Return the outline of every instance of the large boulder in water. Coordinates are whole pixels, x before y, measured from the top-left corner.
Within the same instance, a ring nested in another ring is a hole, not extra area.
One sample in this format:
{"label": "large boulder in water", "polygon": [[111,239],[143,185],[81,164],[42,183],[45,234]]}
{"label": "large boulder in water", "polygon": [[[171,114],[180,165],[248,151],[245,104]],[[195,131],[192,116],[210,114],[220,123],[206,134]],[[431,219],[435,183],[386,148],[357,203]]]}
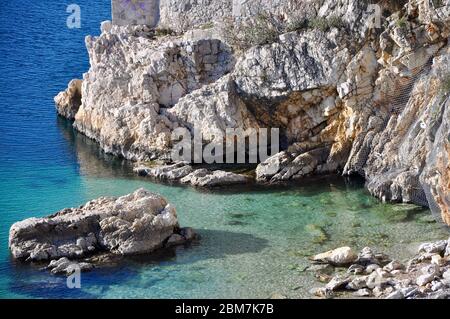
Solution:
{"label": "large boulder in water", "polygon": [[9,247],[14,258],[32,261],[40,261],[56,259],[61,257],[74,258],[80,258],[100,252],[110,252],[114,254],[125,255],[149,253],[168,244],[172,236],[177,236],[177,243],[183,243],[179,239],[191,240],[194,236],[183,236],[187,230],[180,229],[175,208],[161,196],[147,191],[142,188],[133,193],[119,198],[100,198],[89,202],[79,208],[65,209],[51,216],[43,218],[30,218],[12,225],[9,236]]}

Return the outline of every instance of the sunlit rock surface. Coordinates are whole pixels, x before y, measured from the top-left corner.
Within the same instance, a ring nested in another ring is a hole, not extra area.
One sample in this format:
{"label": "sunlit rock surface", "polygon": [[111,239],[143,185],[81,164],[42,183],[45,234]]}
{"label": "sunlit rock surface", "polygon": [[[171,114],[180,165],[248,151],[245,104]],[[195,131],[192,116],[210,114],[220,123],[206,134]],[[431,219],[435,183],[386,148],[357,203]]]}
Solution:
{"label": "sunlit rock surface", "polygon": [[[410,202],[428,206],[449,224],[449,110],[449,5],[444,3],[436,9],[416,0],[405,1],[405,5],[389,2],[382,2],[383,15],[378,28],[369,25],[371,13],[363,2],[350,0],[305,1],[299,4],[294,1],[261,1],[258,7],[262,11],[272,8],[278,24],[264,31],[280,33],[267,43],[253,45],[250,49],[238,50],[227,38],[227,23],[244,23],[232,30],[244,32],[246,24],[259,15],[251,9],[251,0],[238,15],[231,1],[211,1],[201,6],[190,0],[174,6],[172,1],[161,2],[161,26],[188,33],[157,37],[150,28],[104,26],[101,36],[86,38],[91,67],[84,77],[82,88],[82,104],[75,116],[75,128],[97,141],[106,152],[134,160],[169,159],[173,144],[170,136],[176,128],[199,129],[204,135],[204,142],[209,142],[228,128],[280,128],[282,152],[262,163],[256,173],[257,181],[274,183],[300,179],[309,175],[339,172],[348,175],[358,174],[366,178],[368,190],[374,195],[387,201]],[[282,23],[295,27],[283,28]]]}

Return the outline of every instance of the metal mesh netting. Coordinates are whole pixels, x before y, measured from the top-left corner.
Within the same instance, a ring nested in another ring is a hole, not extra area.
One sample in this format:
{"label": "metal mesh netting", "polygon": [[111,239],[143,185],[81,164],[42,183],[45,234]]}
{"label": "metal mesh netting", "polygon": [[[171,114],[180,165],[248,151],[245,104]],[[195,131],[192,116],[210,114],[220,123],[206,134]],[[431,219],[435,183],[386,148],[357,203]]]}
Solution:
{"label": "metal mesh netting", "polygon": [[[367,103],[366,108],[372,111],[368,118],[366,132],[355,141],[357,151],[353,155],[350,173],[357,173],[367,178],[369,188],[374,195],[387,200],[411,202],[423,206],[429,206],[435,215],[440,214],[439,206],[430,200],[431,196],[429,186],[421,183],[420,177],[426,164],[422,164],[415,168],[412,163],[417,163],[414,158],[416,155],[413,149],[418,146],[413,143],[425,143],[428,133],[428,124],[420,120],[423,110],[410,107],[409,103],[414,103],[414,100],[420,99],[424,106],[431,102],[432,96],[428,96],[430,81],[423,77],[430,76],[434,58],[430,58],[425,64],[408,71],[409,75],[400,80],[400,85],[392,85],[383,96],[383,100],[387,102],[383,111],[372,103]],[[401,125],[404,116],[411,118],[412,122],[403,136],[398,138],[396,142],[388,145],[388,150],[385,142],[397,137],[392,136],[392,132],[396,130],[396,126]],[[384,155],[397,153],[399,158],[385,159]],[[375,170],[375,175],[367,176],[367,170],[368,166]],[[418,83],[423,86],[419,91],[413,92]],[[410,139],[415,136],[418,140]],[[418,128],[424,132],[417,132]]]}
{"label": "metal mesh netting", "polygon": [[419,79],[423,76],[428,74],[431,70],[433,58],[430,58],[425,65],[416,68],[411,70],[412,76],[405,88],[403,88],[399,93],[395,88],[390,92],[388,92],[387,96],[387,100],[391,102],[389,108],[392,114],[399,115],[404,109],[411,97],[411,94],[415,85]]}
{"label": "metal mesh netting", "polygon": [[[440,219],[442,206],[436,202],[436,198],[448,198],[449,194],[436,193],[437,179],[441,176],[436,167],[437,157],[442,155],[445,150],[436,146],[434,139],[444,140],[443,136],[433,136],[433,122],[442,123],[444,104],[439,102],[439,98],[430,86],[432,82],[423,77],[431,77],[437,75],[432,73],[433,58],[431,58],[422,66],[411,70],[412,75],[402,90],[392,90],[387,93],[386,101],[389,101],[389,113],[382,124],[380,132],[388,132],[393,128],[388,126],[393,116],[397,117],[396,124],[408,105],[417,97],[413,94],[420,94],[421,103],[425,104],[427,110],[414,110],[416,117],[405,135],[405,139],[411,136],[417,136],[417,141],[402,141],[395,152],[400,156],[401,160],[392,167],[385,168],[384,172],[371,181],[373,188],[380,193],[389,189],[391,200],[398,201],[406,201],[429,207],[435,217]],[[411,162],[411,148],[414,143],[421,143],[421,139],[425,139],[423,147],[429,151],[420,167],[408,167]],[[367,146],[367,151],[362,154],[368,157],[363,160],[367,161],[374,148],[372,144]],[[414,93],[414,88],[419,82],[424,86],[418,93]],[[412,130],[417,130],[419,126],[423,133],[410,134]],[[378,151],[382,153],[385,145],[378,145]],[[397,185],[397,180],[400,176],[403,180],[401,186]],[[436,115],[439,119],[431,119]],[[445,134],[444,130],[439,134]],[[374,155],[382,156],[379,153]]]}
{"label": "metal mesh netting", "polygon": [[[433,143],[430,154],[428,156],[426,166],[423,174],[422,174],[420,182],[426,196],[428,205],[434,216],[439,219],[443,217],[441,210],[444,206],[450,206],[450,189],[448,189],[448,179],[446,184],[445,178],[437,168],[440,165],[446,166],[447,170],[450,167],[449,156],[445,149],[445,142],[450,143],[449,124],[449,113],[448,108],[450,105],[450,96],[447,94],[443,99],[443,103],[437,103],[435,113],[439,114],[440,118],[437,121],[442,124],[446,117],[448,121],[442,125],[430,142]],[[441,206],[436,201],[437,197],[442,201]],[[440,184],[443,189],[439,189]],[[442,178],[442,182],[438,180]]]}

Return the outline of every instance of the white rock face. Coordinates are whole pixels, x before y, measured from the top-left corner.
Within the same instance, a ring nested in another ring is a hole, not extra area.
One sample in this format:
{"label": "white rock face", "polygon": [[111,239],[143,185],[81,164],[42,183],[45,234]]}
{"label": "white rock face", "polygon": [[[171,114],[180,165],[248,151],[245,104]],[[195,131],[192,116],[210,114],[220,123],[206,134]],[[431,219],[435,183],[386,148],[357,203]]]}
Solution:
{"label": "white rock face", "polygon": [[[43,218],[31,218],[14,224],[10,229],[9,242],[9,247],[14,258],[32,261],[50,260],[64,257],[71,258],[81,258],[91,254],[102,252],[110,252],[114,254],[125,255],[149,253],[164,246],[165,242],[175,233],[180,231],[175,208],[159,195],[140,189],[132,194],[117,198],[102,198],[91,201],[79,208],[63,210],[51,216]],[[54,272],[59,272],[58,267]],[[68,266],[67,261],[64,266]]]}
{"label": "white rock face", "polygon": [[235,84],[228,74],[216,82],[191,93],[182,98],[174,107],[167,111],[171,119],[180,123],[184,126],[198,129],[202,134],[204,140],[209,141],[213,141],[215,136],[225,136],[227,128],[232,129],[241,129],[246,130],[250,128],[259,128],[259,124],[240,98],[236,91]]}
{"label": "white rock face", "polygon": [[166,156],[171,146],[170,136],[173,129],[179,126],[176,120],[171,121],[166,114],[166,107],[170,107],[177,103],[181,97],[203,86],[216,81],[229,70],[233,62],[230,54],[220,40],[203,40],[192,42],[169,38],[154,39],[152,33],[144,27],[123,27],[113,26],[109,32],[104,32],[98,37],[86,37],[86,44],[90,58],[91,68],[84,76],[82,91],[82,104],[75,118],[75,128],[99,142],[106,151],[126,158],[140,160]]}
{"label": "white rock face", "polygon": [[336,34],[332,32],[326,34],[317,30],[313,30],[300,34],[294,32],[286,34],[280,37],[280,41],[271,45],[257,47],[250,49],[238,63],[234,73],[238,90],[244,94],[259,99],[272,99],[284,97],[295,92],[307,91],[319,88],[335,87],[343,74],[346,66],[350,60],[350,56],[346,47],[339,46],[339,41]]}

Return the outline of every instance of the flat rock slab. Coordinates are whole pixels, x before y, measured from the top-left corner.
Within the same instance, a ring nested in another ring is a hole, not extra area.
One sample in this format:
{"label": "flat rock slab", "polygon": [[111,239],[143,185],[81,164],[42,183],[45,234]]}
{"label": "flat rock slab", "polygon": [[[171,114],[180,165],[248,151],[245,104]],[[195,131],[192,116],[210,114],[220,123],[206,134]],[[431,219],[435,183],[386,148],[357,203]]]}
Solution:
{"label": "flat rock slab", "polygon": [[11,227],[9,237],[9,247],[14,258],[29,261],[45,261],[59,259],[65,257],[71,259],[79,259],[101,253],[110,253],[120,255],[128,255],[149,253],[159,248],[192,240],[195,236],[192,229],[180,229],[175,208],[160,195],[140,189],[133,193],[119,198],[100,198],[89,202],[79,208],[65,209],[53,215],[43,218],[31,218],[16,223]]}

